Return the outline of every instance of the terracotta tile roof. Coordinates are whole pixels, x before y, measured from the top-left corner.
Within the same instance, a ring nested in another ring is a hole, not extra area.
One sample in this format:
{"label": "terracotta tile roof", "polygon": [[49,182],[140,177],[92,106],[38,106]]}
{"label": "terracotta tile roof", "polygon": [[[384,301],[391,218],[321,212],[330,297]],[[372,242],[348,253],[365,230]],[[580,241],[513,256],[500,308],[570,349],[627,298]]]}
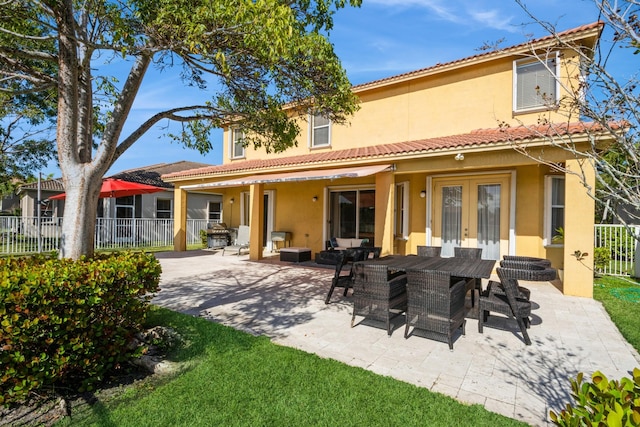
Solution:
{"label": "terracotta tile roof", "polygon": [[594,30],[601,32],[604,26],[604,22],[598,21],[593,23],[570,29],[559,33],[532,40],[516,45],[494,51],[479,54],[445,63],[441,63],[425,68],[365,83],[359,85],[355,85],[352,89],[356,92],[367,89],[371,87],[383,85],[405,80],[411,78],[415,78],[425,74],[433,73],[452,66],[461,65],[466,63],[480,61],[484,59],[492,59],[497,56],[508,54],[512,54],[517,51],[527,48],[532,45],[541,44],[559,38],[566,38],[578,35],[582,33],[588,33]]}
{"label": "terracotta tile roof", "polygon": [[248,173],[263,170],[311,166],[316,167],[343,161],[366,161],[370,162],[387,161],[404,157],[462,148],[487,147],[493,145],[508,145],[514,141],[535,140],[544,136],[562,136],[579,134],[589,130],[596,131],[601,127],[593,123],[575,122],[577,123],[533,126],[533,127],[524,126],[488,129],[480,129],[464,134],[418,140],[339,150],[335,150],[288,157],[278,156],[266,159],[250,160],[206,167],[163,175],[162,179],[192,178],[196,177]]}

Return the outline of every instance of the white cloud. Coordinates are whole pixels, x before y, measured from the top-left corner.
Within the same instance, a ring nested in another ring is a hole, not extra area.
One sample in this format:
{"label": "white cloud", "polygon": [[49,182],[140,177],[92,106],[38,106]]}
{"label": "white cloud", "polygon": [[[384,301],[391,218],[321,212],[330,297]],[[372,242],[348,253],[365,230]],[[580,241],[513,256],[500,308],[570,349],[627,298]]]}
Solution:
{"label": "white cloud", "polygon": [[383,7],[408,9],[409,8],[422,8],[433,14],[440,19],[451,23],[468,25],[471,23],[480,27],[510,32],[514,32],[516,29],[512,22],[513,17],[496,8],[490,9],[479,9],[476,1],[472,2],[467,1],[449,2],[441,0],[368,0],[366,4],[375,4]]}
{"label": "white cloud", "polygon": [[446,2],[439,0],[367,0],[366,4],[376,4],[385,7],[397,7],[405,9],[407,8],[416,7],[425,8],[434,13],[438,17],[444,20],[452,22],[460,22],[460,18],[455,11],[445,5]]}

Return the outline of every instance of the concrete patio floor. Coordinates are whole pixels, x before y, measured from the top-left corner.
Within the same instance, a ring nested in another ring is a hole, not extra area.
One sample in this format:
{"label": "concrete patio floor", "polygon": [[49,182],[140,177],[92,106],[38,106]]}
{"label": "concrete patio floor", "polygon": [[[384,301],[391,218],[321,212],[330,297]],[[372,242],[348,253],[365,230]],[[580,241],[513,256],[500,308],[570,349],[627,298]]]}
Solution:
{"label": "concrete patio floor", "polygon": [[162,266],[161,290],[152,303],[177,311],[206,318],[253,334],[270,336],[273,342],[336,360],[451,396],[462,402],[484,405],[486,409],[536,426],[549,424],[549,409],[558,410],[571,401],[569,380],[581,371],[589,375],[597,369],[614,379],[630,375],[632,368],[640,366],[640,356],[622,337],[599,302],[590,299],[564,296],[550,283],[526,283],[532,294],[532,325],[529,332],[533,345],[525,346],[515,322],[497,318],[479,334],[476,320],[467,320],[466,335],[457,337],[454,343],[454,351],[450,351],[447,344],[415,336],[404,339],[404,316],[396,317],[392,336],[388,337],[383,325],[364,322],[350,328],[352,297],[342,297],[342,289],[336,291],[329,306],[323,303],[333,275],[332,269],[304,268],[292,263],[248,261],[248,256],[222,255],[217,251],[197,251],[157,253]]}

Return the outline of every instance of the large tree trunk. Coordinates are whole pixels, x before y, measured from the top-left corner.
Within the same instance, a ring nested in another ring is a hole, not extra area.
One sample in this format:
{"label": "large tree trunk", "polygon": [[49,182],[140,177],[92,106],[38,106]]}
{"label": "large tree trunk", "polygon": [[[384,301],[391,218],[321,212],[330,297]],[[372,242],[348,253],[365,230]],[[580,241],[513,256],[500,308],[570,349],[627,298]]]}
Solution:
{"label": "large tree trunk", "polygon": [[84,177],[80,179],[65,179],[66,196],[60,246],[60,257],[76,259],[83,255],[92,256],[94,252],[95,231],[98,199],[102,179]]}

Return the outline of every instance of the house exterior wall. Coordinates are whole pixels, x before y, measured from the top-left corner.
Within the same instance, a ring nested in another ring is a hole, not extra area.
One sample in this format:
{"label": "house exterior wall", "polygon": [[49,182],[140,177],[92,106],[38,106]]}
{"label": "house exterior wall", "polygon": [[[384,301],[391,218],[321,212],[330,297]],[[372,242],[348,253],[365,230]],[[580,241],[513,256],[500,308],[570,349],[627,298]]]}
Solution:
{"label": "house exterior wall", "polygon": [[[513,112],[513,62],[527,57],[520,55],[460,68],[386,86],[367,90],[354,90],[360,100],[360,110],[356,112],[347,125],[331,125],[331,147],[315,148],[309,147],[310,126],[306,116],[302,116],[298,123],[301,129],[297,146],[289,148],[284,154],[288,156],[294,156],[316,152],[384,144],[466,133],[478,129],[496,128],[500,122],[512,126],[537,124],[541,117],[541,111]],[[245,148],[245,158],[230,159],[230,129],[226,128],[223,137],[223,164],[270,157],[263,149]],[[575,75],[575,56],[566,51],[561,57],[561,68],[562,88],[569,86],[569,75]],[[553,121],[567,121],[563,114],[552,111],[544,111],[544,118]]]}
{"label": "house exterior wall", "polygon": [[[396,156],[372,155],[366,159],[354,158],[347,161],[332,161],[233,172],[223,169],[210,176],[172,178],[177,195],[185,193],[180,187],[224,180],[241,176],[318,168],[334,168],[386,163],[391,164],[391,170],[360,178],[321,179],[312,181],[269,183],[230,187],[217,187],[211,191],[221,195],[224,208],[223,220],[231,227],[240,226],[247,217],[252,220],[250,259],[261,259],[264,210],[262,193],[268,193],[273,199],[273,211],[266,214],[273,221],[265,228],[292,233],[292,246],[308,247],[315,253],[321,251],[330,235],[329,196],[332,191],[365,188],[375,190],[375,245],[382,248],[382,254],[411,254],[417,252],[417,245],[434,245],[437,216],[435,183],[496,181],[500,183],[500,256],[511,254],[549,258],[554,266],[564,272],[563,293],[591,297],[593,280],[591,268],[592,258],[580,263],[572,255],[575,250],[593,254],[593,202],[575,177],[565,176],[565,244],[555,244],[545,239],[547,189],[545,185],[546,177],[559,173],[547,165],[555,162],[575,168],[579,165],[561,149],[542,145],[530,147],[531,158],[515,151],[509,141],[497,141],[503,144],[451,146],[432,151],[408,152]],[[298,145],[276,156],[289,157],[458,135],[471,135],[477,129],[496,129],[502,126],[536,125],[543,121],[566,123],[568,119],[555,110],[513,112],[514,61],[526,58],[526,48],[509,54],[497,53],[482,60],[462,60],[429,70],[359,86],[353,89],[361,101],[361,109],[352,117],[349,125],[331,127],[331,146],[326,148],[309,148],[309,127],[305,117],[299,121],[301,129]],[[408,209],[408,224],[406,235],[395,235],[396,185],[406,182]],[[223,164],[228,165],[275,157],[247,147],[243,159],[230,159],[230,129],[224,129]],[[576,78],[575,55],[564,51],[561,57],[561,81],[567,86]],[[187,207],[176,203],[176,237],[181,235],[180,225],[186,218]],[[251,215],[243,214],[245,200],[251,205]],[[476,206],[469,206],[469,216],[477,215]],[[598,37],[589,32],[587,43]],[[183,245],[177,241],[175,249],[180,250]],[[535,160],[544,157],[545,165]],[[586,175],[593,180],[593,170]]]}

